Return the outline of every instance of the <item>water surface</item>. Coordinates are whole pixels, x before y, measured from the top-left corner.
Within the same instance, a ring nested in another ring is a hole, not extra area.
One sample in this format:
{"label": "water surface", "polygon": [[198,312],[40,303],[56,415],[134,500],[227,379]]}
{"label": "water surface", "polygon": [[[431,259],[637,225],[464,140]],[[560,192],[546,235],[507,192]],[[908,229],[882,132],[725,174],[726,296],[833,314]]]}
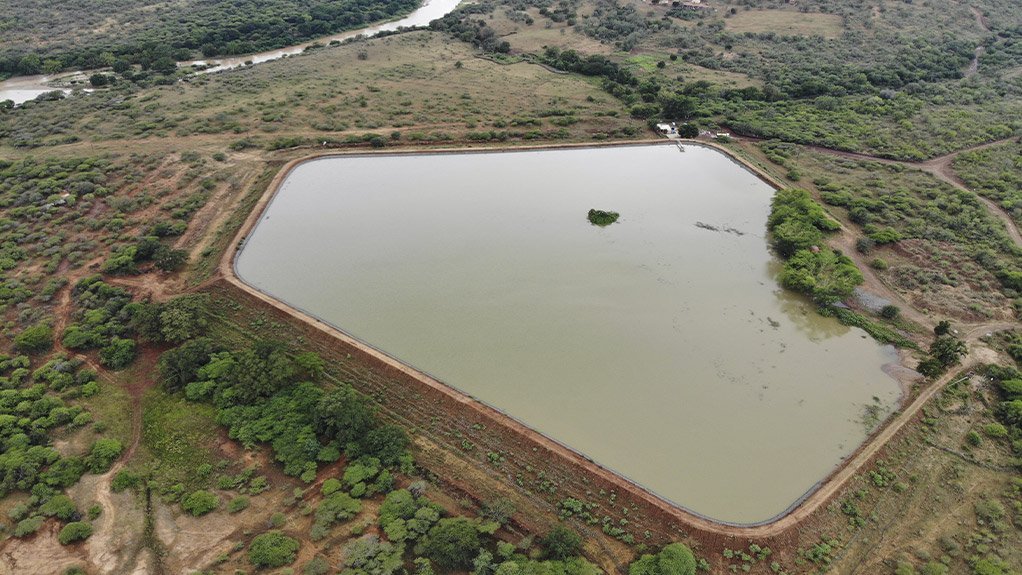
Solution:
{"label": "water surface", "polygon": [[[880,370],[895,355],[857,331],[815,314],[810,305],[776,287],[777,262],[766,248],[765,222],[773,189],[719,152],[702,147],[663,145],[521,152],[331,158],[303,163],[289,175],[239,256],[236,269],[243,280],[504,411],[680,505],[719,520],[756,523],[782,512],[849,455],[866,436],[865,407],[879,402],[885,414],[899,399],[899,385]],[[589,208],[619,211],[619,222],[602,229],[586,221]]]}

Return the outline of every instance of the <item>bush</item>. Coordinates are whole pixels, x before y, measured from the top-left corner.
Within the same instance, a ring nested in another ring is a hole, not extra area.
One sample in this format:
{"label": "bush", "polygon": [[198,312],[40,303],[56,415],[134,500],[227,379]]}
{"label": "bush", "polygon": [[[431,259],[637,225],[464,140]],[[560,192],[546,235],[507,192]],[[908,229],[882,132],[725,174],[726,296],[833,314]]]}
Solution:
{"label": "bush", "polygon": [[448,570],[467,569],[478,553],[481,545],[475,522],[463,517],[441,519],[429,532],[423,543],[423,554],[441,567]]}
{"label": "bush", "polygon": [[115,337],[111,339],[109,344],[101,349],[99,353],[100,362],[105,366],[111,369],[116,370],[123,369],[132,363],[136,356],[136,345],[134,341],[126,338]]}
{"label": "bush", "polygon": [[48,324],[40,323],[25,329],[14,338],[14,343],[15,349],[21,352],[32,354],[40,353],[48,350],[52,347],[53,341],[53,336],[52,329]]}
{"label": "bush", "polygon": [[249,562],[258,567],[267,567],[274,568],[293,563],[300,545],[297,539],[289,537],[278,531],[271,531],[257,536],[253,540],[250,546],[248,554]]}
{"label": "bush", "polygon": [[111,490],[116,493],[123,491],[126,489],[136,489],[141,483],[141,476],[127,470],[120,470],[114,477],[111,483]]}
{"label": "bush", "polygon": [[79,514],[76,505],[70,498],[62,494],[53,497],[39,508],[39,512],[45,516],[50,517],[56,517],[63,521],[68,521],[72,519],[77,519]]}
{"label": "bush", "polygon": [[106,472],[117,458],[119,457],[123,449],[121,442],[115,439],[100,439],[92,444],[89,457],[89,466],[92,473],[98,474]]}
{"label": "bush", "polygon": [[230,500],[227,506],[228,513],[236,513],[242,511],[248,507],[250,502],[248,496],[240,496]]}
{"label": "bush", "polygon": [[984,432],[988,437],[995,438],[1002,438],[1007,437],[1008,433],[1007,429],[1002,424],[994,422],[989,424],[984,427]]}
{"label": "bush", "polygon": [[183,499],[181,503],[182,509],[194,516],[199,516],[204,515],[218,508],[220,504],[219,498],[215,494],[201,489],[190,494]]}
{"label": "bush", "polygon": [[66,545],[86,539],[93,533],[93,529],[90,523],[84,522],[73,522],[68,524],[58,533],[58,540],[62,545]]}
{"label": "bush", "polygon": [[900,308],[897,306],[888,304],[884,306],[880,311],[880,316],[886,319],[891,320],[897,318],[900,312]]}
{"label": "bush", "polygon": [[321,486],[321,495],[328,496],[338,491],[342,488],[342,484],[338,479],[334,478],[330,478],[325,480]]}
{"label": "bush", "polygon": [[38,531],[44,521],[45,518],[41,516],[33,516],[17,523],[14,530],[13,535],[20,538],[33,534]]}

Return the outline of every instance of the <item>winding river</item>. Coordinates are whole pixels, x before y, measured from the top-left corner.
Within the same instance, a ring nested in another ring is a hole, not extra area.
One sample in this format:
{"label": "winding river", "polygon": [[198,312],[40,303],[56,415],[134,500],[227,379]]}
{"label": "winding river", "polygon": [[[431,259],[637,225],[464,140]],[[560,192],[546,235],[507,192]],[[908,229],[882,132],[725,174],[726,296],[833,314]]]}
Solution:
{"label": "winding river", "polygon": [[[265,52],[240,56],[179,62],[178,66],[183,67],[195,65],[208,66],[202,72],[207,73],[223,71],[251,64],[258,64],[300,54],[310,45],[324,45],[334,41],[343,41],[361,35],[370,37],[380,33],[394,31],[404,27],[424,26],[454,10],[462,0],[425,0],[420,7],[402,18],[301,43],[297,45]],[[60,90],[69,94],[71,90],[66,85],[66,80],[72,77],[85,78],[80,71],[52,76],[44,75],[14,77],[0,83],[0,101],[11,100],[17,105],[51,91]]]}

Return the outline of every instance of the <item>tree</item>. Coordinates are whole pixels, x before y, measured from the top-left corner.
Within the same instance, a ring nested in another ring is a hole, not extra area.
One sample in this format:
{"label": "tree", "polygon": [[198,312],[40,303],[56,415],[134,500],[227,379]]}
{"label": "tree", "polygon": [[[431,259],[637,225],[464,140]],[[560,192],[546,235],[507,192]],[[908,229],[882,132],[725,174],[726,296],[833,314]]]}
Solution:
{"label": "tree", "polygon": [[344,384],[324,394],[316,406],[314,417],[317,432],[331,439],[335,439],[342,445],[365,436],[375,424],[375,412],[367,398],[354,390],[350,385]]}
{"label": "tree", "polygon": [[397,464],[402,456],[406,454],[410,441],[406,433],[400,428],[394,425],[388,424],[369,431],[360,441],[349,445],[347,455],[352,458],[357,458],[365,456],[370,456],[378,459],[386,466],[393,466]]}
{"label": "tree", "polygon": [[25,329],[14,338],[15,349],[21,352],[32,354],[38,353],[51,349],[53,342],[53,334],[52,329],[47,323],[39,323]]}
{"label": "tree", "polygon": [[399,489],[386,495],[379,511],[379,521],[381,525],[385,527],[388,523],[398,519],[411,519],[419,507],[418,506],[413,495],[407,489]]}
{"label": "tree", "polygon": [[42,73],[42,59],[36,54],[27,54],[21,58],[18,67],[22,75],[36,75]]}
{"label": "tree", "polygon": [[162,306],[159,316],[161,336],[166,342],[177,343],[190,340],[204,333],[208,325],[208,296],[204,294],[181,295]]}
{"label": "tree", "polygon": [[66,545],[86,539],[93,533],[93,529],[90,523],[86,522],[71,522],[62,528],[58,535],[58,540],[62,545]]}
{"label": "tree", "polygon": [[156,251],[153,256],[153,262],[156,268],[162,271],[170,272],[180,270],[187,263],[188,257],[188,252],[184,250],[170,248],[162,244]]}
{"label": "tree", "polygon": [[542,540],[542,544],[547,552],[548,556],[556,560],[562,560],[576,556],[580,553],[582,542],[581,536],[571,529],[560,523],[544,536]]}
{"label": "tree", "polygon": [[316,352],[305,352],[295,356],[295,362],[303,379],[316,380],[321,376],[326,366],[325,362]]}
{"label": "tree", "polygon": [[219,350],[212,340],[203,336],[186,342],[177,348],[169,350],[161,355],[158,365],[162,384],[167,391],[172,393],[181,390],[186,385],[196,380],[199,369],[209,363],[211,356]]}
{"label": "tree", "polygon": [[480,550],[479,534],[475,522],[463,517],[442,519],[429,531],[423,543],[424,555],[441,567],[450,570],[467,569]]}
{"label": "tree", "polygon": [[680,543],[673,543],[665,546],[657,555],[645,554],[630,564],[629,569],[629,575],[696,575],[696,561],[694,555],[688,547]]}
{"label": "tree", "polygon": [[382,541],[375,534],[355,540],[344,548],[344,572],[354,575],[391,575],[403,570],[404,563],[403,558],[404,546]]}
{"label": "tree", "polygon": [[686,95],[676,94],[661,94],[658,98],[661,110],[661,114],[663,118],[673,120],[688,119],[695,113],[697,101],[695,98]]}
{"label": "tree", "polygon": [[[336,523],[350,519],[359,513],[362,508],[361,502],[344,492],[336,492],[322,500],[316,509],[313,529],[317,534],[325,536],[330,526]],[[312,537],[317,540],[323,537]]]}
{"label": "tree", "polygon": [[674,543],[666,546],[658,555],[659,575],[695,575],[696,569],[696,560],[691,550],[683,544],[679,543]]}
{"label": "tree", "polygon": [[677,129],[678,135],[683,138],[695,138],[699,136],[699,129],[697,125],[690,122],[679,125]]}
{"label": "tree", "polygon": [[944,335],[936,338],[930,347],[930,355],[946,368],[959,363],[961,359],[969,353],[965,342],[951,335]]}
{"label": "tree", "polygon": [[248,554],[249,561],[255,566],[272,568],[279,567],[293,563],[300,545],[297,539],[289,537],[278,531],[271,531],[255,536],[250,546]]}
{"label": "tree", "polygon": [[934,332],[936,336],[941,336],[949,334],[951,331],[951,325],[950,321],[946,320],[941,320],[934,328]]}
{"label": "tree", "polygon": [[190,494],[182,500],[181,505],[182,509],[194,516],[199,516],[204,515],[218,508],[220,504],[219,497],[213,493],[203,490],[199,490]]}
{"label": "tree", "polygon": [[1013,426],[1022,427],[1022,399],[1016,399],[1016,400],[1001,402],[999,406],[1000,417],[1007,423]]}
{"label": "tree", "polygon": [[250,348],[234,353],[234,364],[226,378],[231,387],[238,402],[244,404],[250,404],[260,398],[269,397],[292,382],[296,371],[294,363],[287,355],[284,347],[280,342],[259,341]]}

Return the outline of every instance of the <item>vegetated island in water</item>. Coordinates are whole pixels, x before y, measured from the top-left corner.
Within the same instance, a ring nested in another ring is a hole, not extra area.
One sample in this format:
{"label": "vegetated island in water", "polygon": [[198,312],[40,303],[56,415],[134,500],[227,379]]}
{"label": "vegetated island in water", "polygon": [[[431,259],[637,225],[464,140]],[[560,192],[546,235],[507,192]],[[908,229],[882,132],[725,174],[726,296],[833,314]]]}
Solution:
{"label": "vegetated island in water", "polygon": [[615,212],[605,211],[593,209],[590,209],[588,213],[588,219],[591,224],[603,227],[616,222],[619,217],[619,213]]}

